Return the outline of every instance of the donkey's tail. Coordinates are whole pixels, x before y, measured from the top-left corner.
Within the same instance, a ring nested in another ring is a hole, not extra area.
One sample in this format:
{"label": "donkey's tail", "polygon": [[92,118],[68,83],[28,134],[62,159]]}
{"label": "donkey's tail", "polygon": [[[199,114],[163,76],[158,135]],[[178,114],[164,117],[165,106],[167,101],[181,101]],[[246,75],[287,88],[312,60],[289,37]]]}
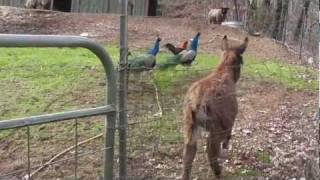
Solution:
{"label": "donkey's tail", "polygon": [[184,109],[184,114],[183,119],[184,127],[183,131],[184,135],[184,143],[186,144],[190,144],[196,143],[197,139],[197,133],[196,129],[197,129],[195,125],[195,112],[193,111],[191,106],[187,105],[186,105]]}

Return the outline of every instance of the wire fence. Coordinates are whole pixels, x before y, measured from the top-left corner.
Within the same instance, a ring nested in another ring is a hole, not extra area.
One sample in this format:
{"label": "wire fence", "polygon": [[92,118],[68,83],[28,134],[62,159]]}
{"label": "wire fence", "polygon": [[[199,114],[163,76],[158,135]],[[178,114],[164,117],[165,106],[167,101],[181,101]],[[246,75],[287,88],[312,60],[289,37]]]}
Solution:
{"label": "wire fence", "polygon": [[[297,69],[290,65],[275,66],[266,61],[255,64],[247,63],[244,57],[244,64],[240,82],[237,85],[237,95],[239,102],[239,110],[232,135],[231,144],[227,152],[224,152],[223,164],[226,177],[247,179],[251,177],[271,177],[285,179],[296,177],[309,177],[306,172],[311,170],[306,167],[309,163],[318,163],[315,159],[305,157],[305,161],[301,164],[300,153],[306,153],[310,157],[318,157],[318,152],[316,143],[317,131],[317,125],[312,117],[316,111],[310,111],[302,107],[299,111],[296,106],[300,100],[292,100],[297,96],[294,92],[297,87],[294,82],[306,81],[308,87],[312,86],[311,80],[316,83],[316,76],[311,75],[307,81],[304,76],[313,70],[306,66],[306,69]],[[214,67],[199,67],[201,63],[196,61],[191,67],[178,67],[173,70],[156,70],[134,74],[130,74],[128,97],[128,159],[129,177],[135,179],[174,179],[180,176],[182,172],[182,159],[183,145],[182,128],[183,124],[182,117],[183,100],[186,92],[191,83],[211,72]],[[198,145],[198,151],[193,167],[194,178],[207,179],[213,176],[206,157],[206,141],[207,133],[202,133],[201,141]],[[312,104],[313,99],[305,100]],[[298,149],[302,147],[309,150]],[[319,174],[315,173],[314,177]]]}
{"label": "wire fence", "polygon": [[[97,119],[78,120],[74,120],[74,122],[62,123],[56,123],[48,125],[43,125],[30,127],[8,131],[11,134],[5,137],[6,141],[2,142],[3,146],[7,146],[1,149],[6,152],[7,156],[2,156],[1,162],[6,165],[1,170],[0,179],[37,179],[66,178],[79,178],[90,179],[100,177],[102,177],[104,151],[111,148],[107,148],[103,147],[103,135],[94,133],[87,127],[85,131],[83,127],[88,125],[88,121],[103,129],[104,123],[102,117]],[[69,133],[63,132],[63,128],[55,128],[63,125],[65,129],[69,129]],[[14,148],[9,144],[13,144],[13,140],[20,142]],[[94,171],[89,173],[82,169],[94,169]],[[55,132],[45,132],[51,129],[55,129]],[[81,129],[77,129],[80,124]],[[64,142],[62,146],[60,142]]]}
{"label": "wire fence", "polygon": [[[223,160],[226,176],[245,178],[251,176],[279,178],[283,179],[297,177],[316,177],[319,172],[314,165],[319,163],[314,157],[318,156],[317,132],[318,124],[313,118],[315,104],[313,90],[317,89],[317,79],[313,69],[275,63],[271,62],[247,63],[246,58],[240,81],[237,85],[237,95],[240,107],[230,146]],[[128,177],[135,179],[154,179],[158,178],[175,179],[181,175],[183,143],[181,129],[183,125],[181,111],[185,93],[191,83],[211,72],[213,67],[205,67],[196,61],[191,67],[178,67],[172,70],[160,70],[156,69],[149,72],[131,73],[129,78],[128,103],[128,109],[118,109],[119,112],[126,112],[128,117],[128,144],[126,150],[128,154]],[[103,175],[103,160],[104,152],[112,147],[103,147],[102,131],[104,124],[104,118],[85,118],[82,122],[79,118],[71,122],[29,127],[18,130],[3,132],[1,154],[11,152],[0,160],[0,179],[20,179],[24,177],[28,179],[32,174],[32,179],[73,178],[94,179]],[[213,176],[205,155],[207,148],[204,141],[207,134],[203,132],[194,166],[193,175],[201,179],[207,179]],[[118,172],[121,154],[117,150],[115,154],[116,164],[114,172]],[[55,147],[56,142],[65,142],[59,147]],[[15,139],[18,143],[13,147],[11,141]],[[118,123],[113,130],[119,130],[120,127]],[[115,143],[115,149],[118,149],[119,144]],[[121,138],[116,135],[116,142]],[[46,135],[45,131],[53,131]],[[118,71],[123,72],[123,66]],[[115,178],[121,178],[119,174]],[[62,128],[52,128],[57,126]],[[70,131],[62,133],[66,130]]]}
{"label": "wire fence", "polygon": [[[247,179],[252,176],[283,178],[294,177],[306,177],[310,164],[315,163],[313,157],[317,157],[317,125],[311,116],[314,112],[314,95],[307,96],[308,92],[300,93],[299,86],[290,83],[305,81],[307,86],[311,86],[316,80],[316,76],[304,77],[314,71],[310,68],[298,69],[290,65],[276,67],[268,62],[261,62],[254,64],[247,62],[245,57],[241,78],[237,86],[237,95],[240,107],[229,148],[223,157],[224,174],[228,176]],[[128,160],[128,177],[134,179],[174,179],[180,176],[182,167],[183,139],[181,129],[183,124],[181,115],[184,96],[191,83],[211,72],[215,67],[204,67],[196,60],[191,67],[178,67],[172,70],[153,70],[130,75],[128,97],[128,142],[127,146]],[[27,128],[8,132],[6,138],[1,141],[3,151],[10,154],[1,159],[1,164],[6,164],[5,168],[1,168],[0,179],[21,179],[30,173],[34,179],[72,178],[77,177],[81,179],[95,179],[102,176],[103,170],[104,141],[101,133],[104,126],[104,117],[98,117],[74,120],[66,122],[35,126],[29,128],[29,139]],[[207,179],[213,176],[207,161],[205,140],[208,134],[203,133],[199,143],[197,157],[194,163],[193,175],[201,179]],[[119,152],[115,151],[115,157],[116,161],[114,174],[117,180],[119,169]],[[30,157],[30,169],[27,163]],[[117,139],[115,149],[118,149]],[[14,148],[13,141],[17,141]],[[67,150],[66,154],[60,154]],[[296,170],[297,166],[301,170]]]}

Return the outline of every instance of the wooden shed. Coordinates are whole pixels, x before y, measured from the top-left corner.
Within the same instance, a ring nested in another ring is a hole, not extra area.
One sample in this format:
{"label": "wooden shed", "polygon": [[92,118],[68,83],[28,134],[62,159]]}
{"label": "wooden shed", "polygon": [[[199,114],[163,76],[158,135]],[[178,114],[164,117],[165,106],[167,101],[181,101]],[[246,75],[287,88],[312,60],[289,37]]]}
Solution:
{"label": "wooden shed", "polygon": [[[119,13],[120,8],[119,7],[119,0],[54,0],[53,7],[54,11],[55,10],[67,12],[91,13]],[[130,15],[141,16],[157,16],[158,0],[128,0],[129,2],[128,10]],[[0,0],[0,6],[5,6],[24,7],[26,0]]]}

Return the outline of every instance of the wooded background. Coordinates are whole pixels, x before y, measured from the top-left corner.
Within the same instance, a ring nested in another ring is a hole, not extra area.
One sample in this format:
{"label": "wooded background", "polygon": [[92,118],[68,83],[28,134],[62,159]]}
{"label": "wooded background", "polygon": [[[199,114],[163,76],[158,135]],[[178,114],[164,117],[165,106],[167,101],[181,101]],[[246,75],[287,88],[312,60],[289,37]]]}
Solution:
{"label": "wooded background", "polygon": [[[210,8],[219,8],[223,6],[230,8],[228,14],[227,21],[240,21],[244,24],[247,31],[253,35],[258,33],[262,36],[266,36],[274,39],[285,46],[291,51],[299,55],[302,63],[317,64],[319,57],[318,47],[319,39],[319,0],[173,0],[130,0],[130,14],[138,16],[151,15],[148,10],[157,8],[156,13],[153,12],[152,15],[182,18],[197,18],[205,23],[207,15]],[[118,13],[118,0],[72,0],[71,12],[110,13]],[[0,0],[0,5],[22,7],[24,6],[25,0]]]}
{"label": "wooded background", "polygon": [[186,17],[201,18],[205,19],[210,8],[219,8],[223,6],[230,8],[227,18],[227,21],[233,21],[238,20],[243,22],[247,31],[251,34],[258,33],[262,36],[266,36],[274,39],[288,47],[289,50],[294,52],[299,55],[302,62],[300,63],[307,63],[311,61],[315,64],[319,56],[318,50],[319,36],[319,23],[318,19],[319,13],[319,0],[226,0],[222,1],[218,0],[178,0],[174,1],[166,0],[162,0],[160,4],[162,15],[172,17]]}

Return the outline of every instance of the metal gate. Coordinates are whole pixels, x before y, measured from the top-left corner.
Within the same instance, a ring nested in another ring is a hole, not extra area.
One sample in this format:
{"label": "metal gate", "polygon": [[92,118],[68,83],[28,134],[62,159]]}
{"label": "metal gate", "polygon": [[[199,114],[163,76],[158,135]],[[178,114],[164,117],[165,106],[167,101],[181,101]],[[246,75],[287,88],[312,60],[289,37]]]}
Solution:
{"label": "metal gate", "polygon": [[[6,48],[15,47],[79,47],[88,49],[96,55],[100,60],[105,70],[107,83],[106,84],[107,92],[105,105],[99,107],[51,114],[15,119],[0,121],[0,131],[3,130],[23,127],[27,127],[28,163],[27,161],[28,169],[28,175],[24,179],[30,179],[30,132],[29,127],[35,125],[69,120],[73,119],[89,117],[91,116],[106,115],[104,137],[105,135],[104,156],[104,180],[113,180],[114,150],[114,142],[116,118],[116,96],[117,98],[116,77],[114,67],[110,57],[102,46],[86,38],[75,36],[40,35],[23,35],[1,34],[0,37],[0,47],[8,47]],[[75,179],[77,179],[77,174],[75,171]],[[76,150],[76,152],[75,159],[78,155]]]}

